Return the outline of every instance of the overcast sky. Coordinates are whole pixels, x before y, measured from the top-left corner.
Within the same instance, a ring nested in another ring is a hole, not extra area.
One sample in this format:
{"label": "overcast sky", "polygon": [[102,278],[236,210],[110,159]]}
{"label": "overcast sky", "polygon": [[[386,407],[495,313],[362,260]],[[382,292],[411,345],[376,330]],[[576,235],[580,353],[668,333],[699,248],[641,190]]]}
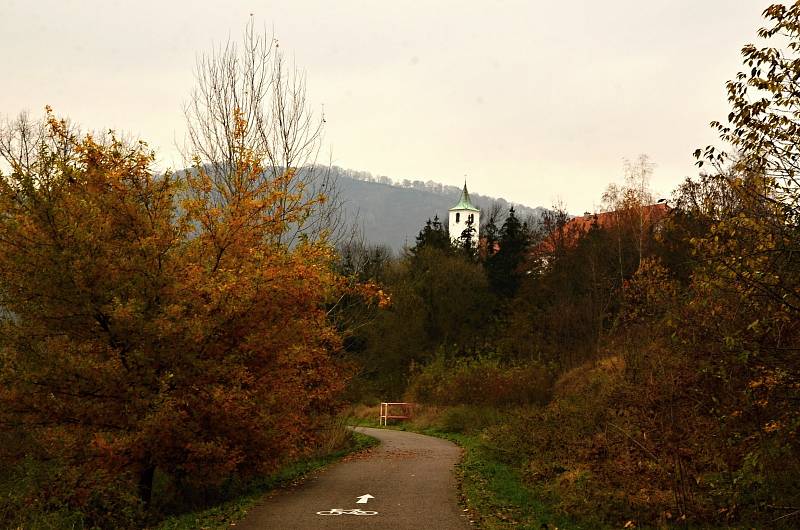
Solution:
{"label": "overcast sky", "polygon": [[533,206],[548,206],[561,199],[573,214],[595,209],[607,184],[621,179],[623,160],[645,153],[657,164],[652,185],[664,197],[684,178],[695,173],[691,151],[716,140],[707,122],[728,115],[724,83],[739,71],[741,45],[754,41],[762,10],[771,2],[764,0],[577,0],[566,2],[535,0],[436,0],[399,2],[347,0],[172,1],[164,0],[0,0],[0,115],[12,116],[25,109],[39,115],[46,104],[90,130],[113,128],[147,140],[157,151],[161,166],[180,166],[175,144],[184,138],[182,107],[194,85],[195,56],[230,38],[239,39],[252,13],[257,25],[274,29],[282,48],[306,73],[311,105],[326,112],[325,148],[336,165],[392,177],[427,180],[460,185],[466,173],[471,191]]}

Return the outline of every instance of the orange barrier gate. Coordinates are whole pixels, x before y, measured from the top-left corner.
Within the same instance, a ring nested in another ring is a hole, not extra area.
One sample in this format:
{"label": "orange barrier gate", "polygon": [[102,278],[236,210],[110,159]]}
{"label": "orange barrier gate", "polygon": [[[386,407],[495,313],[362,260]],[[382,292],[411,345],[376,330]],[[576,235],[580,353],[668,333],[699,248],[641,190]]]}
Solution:
{"label": "orange barrier gate", "polygon": [[[407,403],[399,402],[395,403],[387,402],[380,403],[380,410],[379,425],[387,425],[388,419],[409,419],[413,415],[414,403]],[[396,409],[390,413],[390,407]]]}

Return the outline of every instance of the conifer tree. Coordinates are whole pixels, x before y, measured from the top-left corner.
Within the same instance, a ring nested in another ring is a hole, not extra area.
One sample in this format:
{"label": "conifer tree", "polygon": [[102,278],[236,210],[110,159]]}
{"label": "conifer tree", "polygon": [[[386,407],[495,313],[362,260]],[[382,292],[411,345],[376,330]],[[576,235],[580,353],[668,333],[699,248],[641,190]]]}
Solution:
{"label": "conifer tree", "polygon": [[442,224],[436,214],[433,220],[428,219],[425,225],[420,231],[416,238],[416,244],[411,250],[412,254],[416,255],[424,248],[434,248],[449,252],[452,246],[449,234],[447,230]]}
{"label": "conifer tree", "polygon": [[499,230],[497,226],[498,217],[501,210],[499,204],[494,203],[489,210],[486,222],[481,231],[481,237],[485,250],[485,258],[487,259],[496,252],[496,247],[499,240]]}
{"label": "conifer tree", "polygon": [[474,236],[476,231],[474,224],[473,216],[469,216],[466,222],[466,226],[458,238],[458,247],[464,255],[470,260],[474,260],[477,255],[477,247]]}
{"label": "conifer tree", "polygon": [[497,252],[487,257],[486,266],[491,286],[496,293],[502,296],[510,297],[514,295],[519,287],[520,275],[519,268],[524,260],[529,243],[528,225],[520,222],[512,206],[500,230],[499,239],[499,248]]}

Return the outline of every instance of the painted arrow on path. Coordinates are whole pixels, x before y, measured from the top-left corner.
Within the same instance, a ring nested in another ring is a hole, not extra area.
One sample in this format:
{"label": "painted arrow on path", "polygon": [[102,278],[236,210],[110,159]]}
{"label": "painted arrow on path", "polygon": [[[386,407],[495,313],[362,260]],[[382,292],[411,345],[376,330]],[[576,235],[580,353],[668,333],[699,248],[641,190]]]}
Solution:
{"label": "painted arrow on path", "polygon": [[376,498],[370,494],[366,494],[358,497],[356,503],[366,504],[367,503],[369,499]]}
{"label": "painted arrow on path", "polygon": [[342,461],[308,478],[303,486],[274,492],[235,526],[237,530],[262,530],[266,529],[295,530],[340,530],[344,529],[397,530],[474,530],[458,501],[455,467],[461,456],[460,448],[449,441],[404,431],[358,427],[355,431],[377,438],[382,443],[357,457]]}

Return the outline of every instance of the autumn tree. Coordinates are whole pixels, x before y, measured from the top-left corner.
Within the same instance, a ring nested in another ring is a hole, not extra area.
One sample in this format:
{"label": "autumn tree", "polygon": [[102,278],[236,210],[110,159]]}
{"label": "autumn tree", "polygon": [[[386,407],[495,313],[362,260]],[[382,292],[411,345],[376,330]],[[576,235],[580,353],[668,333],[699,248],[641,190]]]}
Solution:
{"label": "autumn tree", "polygon": [[[342,389],[346,374],[332,359],[341,339],[327,319],[326,307],[343,285],[332,269],[332,249],[309,239],[290,246],[277,243],[286,226],[306,218],[314,204],[286,195],[293,170],[265,180],[259,157],[248,147],[246,119],[238,113],[231,137],[236,157],[225,201],[218,200],[215,178],[201,163],[183,177],[152,173],[153,157],[144,143],[129,145],[111,136],[101,141],[89,135],[82,138],[49,113],[45,125],[16,121],[3,132],[0,153],[10,169],[0,177],[0,429],[3,439],[19,440],[0,449],[2,461],[10,465],[27,458],[60,466],[57,494],[64,505],[82,511],[89,525],[121,527],[143,523],[117,517],[151,504],[155,476],[165,476],[190,500],[229,480],[269,471],[314,444],[316,428],[333,409],[335,395]],[[31,504],[41,493],[32,491]]]}
{"label": "autumn tree", "polygon": [[664,220],[656,237],[654,252],[662,263],[685,285],[689,283],[693,272],[702,260],[702,256],[697,254],[693,242],[709,233],[714,224],[730,217],[734,217],[743,211],[735,193],[728,184],[727,178],[717,174],[703,173],[695,178],[688,178],[677,187],[672,196],[670,214]]}
{"label": "autumn tree", "polygon": [[[718,132],[721,140],[733,149],[734,157],[712,145],[694,152],[700,166],[706,161],[726,180],[730,188],[746,206],[758,226],[739,225],[739,237],[746,237],[755,256],[767,262],[758,264],[728,260],[727,264],[732,274],[793,312],[800,312],[800,297],[796,285],[800,265],[797,261],[796,243],[800,224],[800,150],[800,121],[797,117],[800,99],[800,4],[775,4],[764,10],[764,16],[771,25],[759,30],[759,37],[769,40],[770,45],[760,48],[748,43],[742,50],[743,62],[746,70],[727,83],[728,99],[731,109],[726,123],[716,121],[711,124]],[[766,265],[780,275],[779,282],[763,281],[756,271]],[[760,237],[769,235],[771,245],[758,248]],[[727,227],[735,230],[736,220],[731,218]],[[724,167],[729,161],[732,166],[730,172]]]}
{"label": "autumn tree", "polygon": [[[715,219],[706,235],[695,239],[695,251],[702,261],[693,278],[696,295],[688,319],[707,331],[705,347],[715,353],[706,370],[718,377],[718,382],[715,411],[725,417],[724,438],[736,447],[739,457],[728,461],[733,491],[745,492],[762,505],[792,505],[798,500],[784,486],[797,478],[800,468],[787,463],[796,461],[800,450],[795,437],[800,420],[796,405],[798,397],[797,331],[800,327],[800,263],[796,246],[800,236],[800,181],[798,177],[800,150],[800,95],[800,3],[771,5],[763,13],[768,25],[757,32],[767,44],[761,48],[750,43],[742,48],[744,70],[726,84],[731,111],[726,122],[711,122],[725,145],[724,150],[712,145],[694,152],[699,165],[711,168],[733,207]],[[697,347],[697,337],[683,337],[689,350]],[[758,461],[757,471],[751,464]]]}

